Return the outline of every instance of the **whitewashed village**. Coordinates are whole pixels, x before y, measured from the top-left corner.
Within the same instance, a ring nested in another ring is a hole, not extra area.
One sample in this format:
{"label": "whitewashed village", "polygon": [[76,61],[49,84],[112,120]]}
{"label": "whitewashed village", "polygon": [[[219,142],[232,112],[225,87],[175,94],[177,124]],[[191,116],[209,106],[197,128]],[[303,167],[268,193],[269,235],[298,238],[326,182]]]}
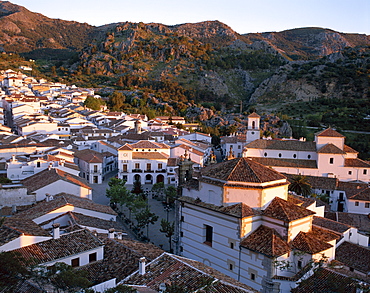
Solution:
{"label": "whitewashed village", "polygon": [[[213,146],[209,135],[197,131],[196,125],[190,124],[182,117],[157,117],[151,120],[144,115],[110,111],[104,105],[99,112],[82,105],[88,97],[96,97],[94,90],[33,78],[29,67],[18,71],[6,70],[1,72],[0,145],[0,175],[4,179],[0,189],[0,251],[17,253],[40,273],[18,279],[9,292],[288,292],[325,292],[326,288],[340,288],[347,292],[368,292],[370,281],[370,162],[359,159],[357,151],[346,145],[344,135],[331,128],[325,128],[315,134],[314,140],[261,138],[261,115],[256,112],[249,114],[245,132],[221,138],[220,149]],[[76,288],[69,284],[57,282],[57,278],[38,278],[42,271],[60,271],[63,264],[89,282],[84,287]],[[116,184],[123,184],[120,196],[136,201],[136,197],[142,197],[147,206],[135,210],[129,202],[122,204],[112,196]],[[166,239],[160,246],[156,237],[148,237],[149,231]],[[158,203],[161,210],[150,210],[150,201]],[[162,232],[152,224],[163,220]],[[141,222],[134,214],[146,219]],[[126,195],[132,190],[133,197]],[[181,129],[173,124],[182,124]],[[135,194],[135,188],[142,191]]]}

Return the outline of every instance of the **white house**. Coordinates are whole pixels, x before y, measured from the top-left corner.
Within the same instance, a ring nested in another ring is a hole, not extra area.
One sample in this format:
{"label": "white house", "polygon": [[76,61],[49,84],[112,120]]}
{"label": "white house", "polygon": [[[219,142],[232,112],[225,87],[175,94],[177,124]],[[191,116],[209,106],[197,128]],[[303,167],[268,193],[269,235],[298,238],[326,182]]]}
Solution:
{"label": "white house", "polygon": [[152,184],[160,182],[168,182],[167,173],[167,165],[170,154],[170,147],[163,143],[147,141],[142,140],[136,143],[130,144],[127,143],[119,148],[118,149],[118,177],[122,179],[126,180],[127,184],[132,184],[137,180],[144,184]]}
{"label": "white house", "polygon": [[364,240],[355,228],[349,227],[342,234],[314,223],[314,214],[323,216],[323,209],[311,204],[308,209],[304,207],[302,201],[288,197],[288,182],[286,177],[272,169],[246,158],[238,158],[203,168],[197,179],[190,180],[183,188],[178,213],[178,253],[206,264],[262,292],[288,292],[297,285],[297,281],[309,276],[312,263],[335,259],[336,242],[342,237],[361,245]]}
{"label": "white house", "polygon": [[358,180],[366,182],[370,182],[370,164],[356,157],[358,153],[344,143],[346,137],[331,128],[329,128],[315,134],[315,139],[312,143],[304,140],[270,140],[258,139],[246,145],[243,155],[283,173],[328,177],[335,177],[342,181],[347,181]]}

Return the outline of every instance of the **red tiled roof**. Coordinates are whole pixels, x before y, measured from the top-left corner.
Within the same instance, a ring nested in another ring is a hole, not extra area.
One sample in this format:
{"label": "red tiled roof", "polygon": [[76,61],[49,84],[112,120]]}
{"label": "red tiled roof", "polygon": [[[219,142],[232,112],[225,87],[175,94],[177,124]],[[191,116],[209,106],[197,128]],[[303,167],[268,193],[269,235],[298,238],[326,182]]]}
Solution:
{"label": "red tiled roof", "polygon": [[269,140],[265,139],[258,139],[253,141],[246,145],[247,150],[249,148],[279,150],[303,151],[309,151],[316,152],[316,144],[317,143],[313,142],[294,140],[287,140],[273,139]]}
{"label": "red tiled roof", "polygon": [[285,200],[278,197],[275,197],[268,206],[263,212],[263,215],[266,216],[284,221],[285,222],[289,222],[306,217],[313,215],[315,212],[309,210],[303,207],[298,206],[290,202]]}
{"label": "red tiled roof", "polygon": [[351,159],[345,159],[344,166],[345,167],[355,167],[366,168],[370,168],[370,164],[369,163],[358,158],[355,158]]}
{"label": "red tiled roof", "polygon": [[84,150],[78,151],[74,153],[74,156],[85,162],[90,163],[103,163],[103,158],[102,154],[96,151],[90,149],[86,149]]}
{"label": "red tiled roof", "polygon": [[26,186],[29,192],[33,192],[43,187],[58,181],[60,180],[77,185],[89,189],[91,189],[86,180],[82,178],[63,171],[55,168],[46,169],[23,180],[20,182],[25,186]]}
{"label": "red tiled roof", "polygon": [[338,233],[342,234],[346,231],[351,228],[351,226],[341,223],[328,219],[321,217],[318,216],[314,216],[312,224],[326,229],[334,232],[338,232]]}
{"label": "red tiled roof", "polygon": [[132,155],[132,159],[143,159],[156,160],[160,159],[163,160],[167,160],[169,157],[169,155],[159,152],[133,152]]}
{"label": "red tiled roof", "polygon": [[294,248],[307,253],[311,254],[315,254],[321,252],[330,248],[333,247],[333,246],[325,242],[314,237],[315,236],[309,233],[305,233],[301,231],[298,234],[290,243],[290,245]]}
{"label": "red tiled roof", "polygon": [[329,128],[324,130],[323,130],[319,132],[315,133],[315,136],[332,137],[346,137],[343,135],[331,128]]}
{"label": "red tiled roof", "polygon": [[344,145],[344,146],[343,150],[347,153],[357,153],[359,152],[355,150],[347,145]]}
{"label": "red tiled roof", "polygon": [[256,113],[254,112],[249,115],[248,114],[248,118],[260,118],[260,116]]}
{"label": "red tiled roof", "polygon": [[179,159],[180,158],[168,158],[167,165],[167,167],[173,167],[177,166]]}
{"label": "red tiled roof", "polygon": [[165,148],[167,149],[171,148],[167,145],[162,143],[158,143],[145,140],[142,140],[138,142],[130,145],[132,148],[145,149],[158,149]]}
{"label": "red tiled roof", "polygon": [[96,248],[103,246],[103,243],[101,242],[88,231],[86,229],[77,231],[65,234],[61,234],[59,239],[51,239],[14,250],[13,251],[21,254],[26,260],[30,260],[34,264],[39,264],[46,263],[52,261],[57,260],[90,250]]}
{"label": "red tiled roof", "polygon": [[370,188],[367,188],[360,191],[360,192],[349,197],[348,199],[353,200],[359,200],[366,201],[370,201]]}
{"label": "red tiled roof", "polygon": [[299,283],[298,287],[291,289],[291,293],[313,293],[324,292],[352,293],[356,293],[359,286],[355,279],[347,276],[340,273],[335,272],[326,268],[317,270],[314,274],[305,280]]}
{"label": "red tiled roof", "polygon": [[346,154],[346,152],[345,152],[333,144],[329,143],[325,145],[318,150],[317,153],[326,154]]}
{"label": "red tiled roof", "polygon": [[202,177],[207,177],[214,178],[220,180],[226,181],[247,182],[258,183],[262,183],[284,179],[286,179],[286,177],[274,170],[266,167],[258,163],[246,158],[236,158],[238,159],[231,160],[217,164],[211,165],[201,170]]}
{"label": "red tiled roof", "polygon": [[284,241],[277,231],[272,228],[270,228],[262,225],[253,232],[241,241],[241,246],[248,249],[264,254],[271,257],[275,257],[283,255],[291,251],[291,249],[288,244]]}
{"label": "red tiled roof", "polygon": [[341,245],[336,248],[336,259],[341,262],[348,266],[365,274],[370,274],[370,249],[365,247],[348,242],[344,241]]}
{"label": "red tiled roof", "polygon": [[292,159],[272,158],[265,158],[251,157],[253,158],[249,158],[266,166],[283,167],[303,168],[316,169],[317,169],[317,165],[316,160],[312,160]]}

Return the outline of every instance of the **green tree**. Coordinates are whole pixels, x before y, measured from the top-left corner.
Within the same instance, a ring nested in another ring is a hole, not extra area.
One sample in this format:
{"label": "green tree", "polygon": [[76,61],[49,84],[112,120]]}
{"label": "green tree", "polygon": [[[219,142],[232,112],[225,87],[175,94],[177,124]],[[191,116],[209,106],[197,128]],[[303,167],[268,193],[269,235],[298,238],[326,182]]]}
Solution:
{"label": "green tree", "polygon": [[57,290],[57,292],[65,292],[63,291],[72,292],[81,292],[81,289],[88,288],[93,284],[87,279],[87,271],[81,270],[74,270],[71,266],[64,263],[57,263],[53,266],[53,270],[50,271],[50,280]]}
{"label": "green tree", "polygon": [[133,288],[125,285],[121,285],[121,284],[117,286],[116,287],[105,290],[104,293],[123,293],[138,292]]}
{"label": "green tree", "polygon": [[158,197],[162,198],[163,194],[164,196],[165,190],[165,186],[163,182],[157,182],[159,183],[155,183],[152,187],[151,192],[152,190],[152,194],[153,192],[157,198]]}
{"label": "green tree", "polygon": [[84,102],[84,106],[85,106],[91,109],[96,110],[100,110],[100,106],[104,105],[105,103],[102,99],[98,98],[95,98],[91,96],[88,96]]}
{"label": "green tree", "polygon": [[169,250],[172,254],[172,237],[174,234],[174,223],[170,223],[170,222],[164,219],[161,220],[161,225],[160,232],[165,234],[166,237],[169,238]]}
{"label": "green tree", "polygon": [[158,220],[158,216],[154,213],[151,212],[149,206],[147,206],[147,207],[136,214],[135,218],[137,222],[137,225],[139,229],[147,228],[147,236],[146,236],[148,239],[148,234],[149,224],[153,224]]}
{"label": "green tree", "polygon": [[294,175],[290,184],[288,188],[289,191],[293,191],[294,192],[298,195],[301,195],[305,197],[309,196],[311,193],[311,184],[307,181],[307,177],[302,175]]}
{"label": "green tree", "polygon": [[165,190],[166,199],[166,203],[170,205],[173,205],[177,196],[177,190],[174,186],[170,185]]}
{"label": "green tree", "polygon": [[28,268],[27,269],[28,262],[23,258],[21,254],[11,251],[6,252],[0,252],[0,292],[2,288],[8,291],[5,292],[11,292],[12,290],[17,284],[20,280],[24,280],[28,278],[30,274]]}
{"label": "green tree", "polygon": [[131,192],[139,196],[139,195],[142,196],[143,199],[146,199],[144,193],[144,189],[143,191],[142,185],[140,181],[141,180],[135,180],[133,186],[133,188]]}
{"label": "green tree", "polygon": [[126,99],[122,92],[116,91],[114,91],[111,95],[109,99],[109,103],[113,111],[120,111],[122,110]]}

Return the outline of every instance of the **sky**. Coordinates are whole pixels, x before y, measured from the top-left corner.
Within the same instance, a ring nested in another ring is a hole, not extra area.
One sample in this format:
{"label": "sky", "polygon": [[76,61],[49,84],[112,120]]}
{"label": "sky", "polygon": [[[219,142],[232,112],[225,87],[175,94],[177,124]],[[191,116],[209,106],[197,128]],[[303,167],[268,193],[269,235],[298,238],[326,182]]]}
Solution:
{"label": "sky", "polygon": [[269,32],[304,27],[319,27],[332,29],[339,32],[352,33],[364,33],[370,36],[370,0],[242,0],[152,0],[62,0],[10,0],[12,3],[26,7],[30,11],[40,13],[50,18],[57,18],[65,20],[71,20],[98,26],[111,23],[128,21],[132,22],[157,23],[168,25],[187,23],[193,23],[211,20],[217,20],[224,23],[240,34],[248,33]]}

